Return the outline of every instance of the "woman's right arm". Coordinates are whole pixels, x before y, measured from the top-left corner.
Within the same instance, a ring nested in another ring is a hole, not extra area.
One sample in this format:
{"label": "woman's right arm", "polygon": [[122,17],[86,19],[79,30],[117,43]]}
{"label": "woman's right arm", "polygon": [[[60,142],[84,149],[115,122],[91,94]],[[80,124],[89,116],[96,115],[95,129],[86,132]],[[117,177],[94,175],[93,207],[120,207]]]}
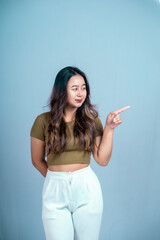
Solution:
{"label": "woman's right arm", "polygon": [[46,160],[45,159],[45,142],[33,137],[31,137],[31,155],[32,163],[37,170],[45,177],[47,172],[48,167],[47,164]]}

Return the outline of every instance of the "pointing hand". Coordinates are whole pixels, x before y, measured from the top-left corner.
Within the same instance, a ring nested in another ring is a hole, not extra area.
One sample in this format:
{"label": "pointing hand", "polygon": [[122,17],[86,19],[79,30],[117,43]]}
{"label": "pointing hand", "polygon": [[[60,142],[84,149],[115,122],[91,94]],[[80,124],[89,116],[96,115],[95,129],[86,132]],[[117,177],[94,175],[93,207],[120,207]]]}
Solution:
{"label": "pointing hand", "polygon": [[118,126],[118,125],[122,123],[121,117],[120,117],[119,113],[126,110],[127,109],[131,107],[129,106],[124,107],[122,108],[109,113],[109,115],[107,117],[106,121],[106,125],[110,127],[112,129],[113,129]]}

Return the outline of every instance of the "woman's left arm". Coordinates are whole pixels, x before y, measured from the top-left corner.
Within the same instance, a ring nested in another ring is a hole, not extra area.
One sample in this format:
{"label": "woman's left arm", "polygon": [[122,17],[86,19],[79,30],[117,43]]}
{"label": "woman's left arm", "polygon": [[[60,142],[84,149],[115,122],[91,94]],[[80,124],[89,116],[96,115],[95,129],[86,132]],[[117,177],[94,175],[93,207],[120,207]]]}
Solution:
{"label": "woman's left arm", "polygon": [[[104,131],[102,137],[96,137],[96,143],[95,148],[97,149],[96,154],[97,152],[96,157],[93,153],[93,155],[97,163],[102,166],[106,166],[108,163],[110,159],[112,154],[113,140],[114,129],[112,129],[106,125],[105,126]],[[98,149],[97,147],[98,145]],[[95,153],[95,150],[94,151]]]}
{"label": "woman's left arm", "polygon": [[106,166],[108,163],[111,157],[113,145],[113,140],[114,128],[118,126],[118,125],[122,123],[121,117],[120,117],[119,113],[129,108],[130,108],[130,106],[126,106],[126,107],[119,109],[110,113],[107,118],[102,137],[96,137],[96,141],[94,146],[93,155],[94,158],[98,164],[102,166]]}

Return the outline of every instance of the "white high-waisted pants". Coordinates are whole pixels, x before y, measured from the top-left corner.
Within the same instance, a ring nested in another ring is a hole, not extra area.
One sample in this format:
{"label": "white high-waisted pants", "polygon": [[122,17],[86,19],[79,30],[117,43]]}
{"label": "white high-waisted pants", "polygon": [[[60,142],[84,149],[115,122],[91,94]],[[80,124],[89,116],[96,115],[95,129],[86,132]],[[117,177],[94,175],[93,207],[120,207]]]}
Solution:
{"label": "white high-waisted pants", "polygon": [[89,165],[89,166],[82,169],[71,172],[63,172],[49,171],[48,169],[45,179],[42,194],[42,219],[46,237],[47,240],[98,240],[101,223],[103,207],[103,198],[100,183],[96,175]]}

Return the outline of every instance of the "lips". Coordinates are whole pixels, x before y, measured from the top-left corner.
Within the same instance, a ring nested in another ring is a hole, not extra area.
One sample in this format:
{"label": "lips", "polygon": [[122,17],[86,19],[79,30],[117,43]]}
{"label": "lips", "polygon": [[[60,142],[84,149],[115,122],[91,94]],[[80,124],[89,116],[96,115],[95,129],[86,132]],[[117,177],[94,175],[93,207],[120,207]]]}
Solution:
{"label": "lips", "polygon": [[78,99],[74,101],[81,102],[82,102],[82,99]]}

